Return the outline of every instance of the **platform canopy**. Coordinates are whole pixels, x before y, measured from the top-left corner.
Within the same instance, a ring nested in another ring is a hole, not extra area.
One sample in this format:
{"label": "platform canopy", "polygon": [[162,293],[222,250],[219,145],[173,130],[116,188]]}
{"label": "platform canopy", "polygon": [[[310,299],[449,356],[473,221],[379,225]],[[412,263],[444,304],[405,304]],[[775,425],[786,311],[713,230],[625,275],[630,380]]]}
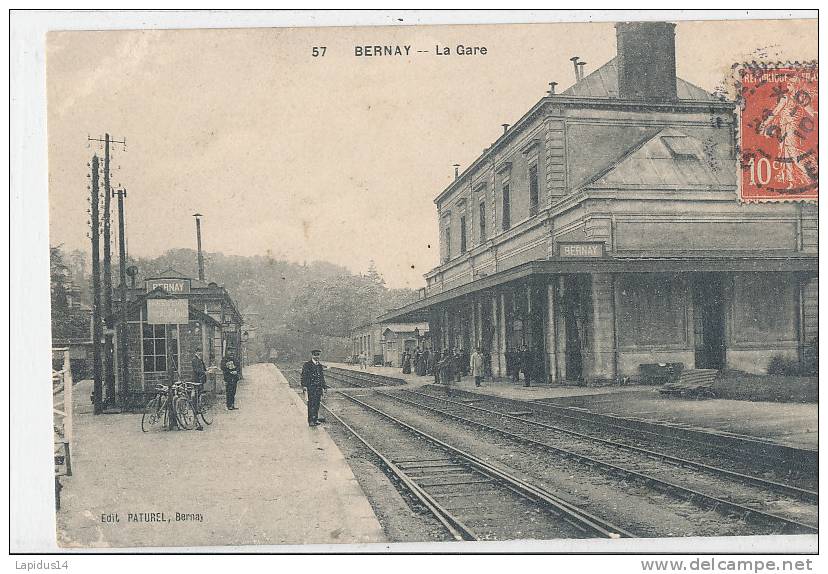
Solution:
{"label": "platform canopy", "polygon": [[566,274],[633,273],[770,272],[796,272],[814,276],[818,275],[818,255],[809,253],[770,251],[730,252],[717,256],[685,254],[674,256],[632,256],[582,259],[557,257],[546,260],[531,261],[459,286],[426,297],[377,317],[379,322],[403,322],[426,321],[432,306],[515,281],[536,277],[551,276]]}

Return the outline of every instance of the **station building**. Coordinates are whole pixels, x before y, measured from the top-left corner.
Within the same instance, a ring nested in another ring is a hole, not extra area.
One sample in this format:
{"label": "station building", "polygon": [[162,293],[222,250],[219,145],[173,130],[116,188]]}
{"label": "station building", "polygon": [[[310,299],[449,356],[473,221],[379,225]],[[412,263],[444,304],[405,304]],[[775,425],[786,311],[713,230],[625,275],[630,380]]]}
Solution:
{"label": "station building", "polygon": [[[195,352],[201,351],[204,362],[210,372],[208,376],[208,390],[223,392],[223,379],[218,368],[223,355],[230,354],[241,360],[243,353],[242,318],[235,303],[225,288],[217,284],[187,277],[172,269],[146,279],[142,288],[128,289],[126,330],[128,365],[128,381],[126,388],[129,401],[141,404],[141,400],[153,395],[156,383],[168,384],[175,380],[194,381],[192,360]],[[115,355],[117,396],[122,396],[122,371],[117,362],[118,337],[125,333],[120,327],[120,301],[115,301],[116,307],[114,320],[116,329]]]}
{"label": "station building", "polygon": [[378,364],[396,367],[401,366],[401,358],[405,351],[411,352],[418,347],[422,349],[431,347],[431,341],[428,321],[413,323],[389,323],[375,322],[360,326],[351,333],[352,349],[352,355],[357,356],[363,351],[367,352],[371,364]]}
{"label": "station building", "polygon": [[479,345],[491,352],[494,375],[505,376],[505,351],[527,345],[550,382],[614,379],[638,375],[640,364],[680,362],[687,368],[735,369],[762,373],[773,356],[800,359],[817,335],[817,206],[802,203],[742,204],[737,199],[737,106],[675,76],[675,25],[667,23],[617,23],[617,56],[587,76],[576,72],[576,83],[566,91],[544,97],[436,197],[441,263],[425,275],[426,285],[418,301],[380,316],[378,322],[428,321],[434,346],[468,348]]}

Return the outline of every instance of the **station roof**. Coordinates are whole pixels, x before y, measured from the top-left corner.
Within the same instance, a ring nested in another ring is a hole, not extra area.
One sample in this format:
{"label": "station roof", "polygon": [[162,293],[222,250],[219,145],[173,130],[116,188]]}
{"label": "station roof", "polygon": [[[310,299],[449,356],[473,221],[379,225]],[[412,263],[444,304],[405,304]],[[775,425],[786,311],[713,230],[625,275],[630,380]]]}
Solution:
{"label": "station roof", "polygon": [[[591,98],[619,99],[618,78],[618,66],[616,57],[583,78],[561,93],[565,96]],[[676,76],[677,96],[679,100],[708,101],[717,101],[714,96],[701,88]]]}
{"label": "station roof", "polygon": [[775,250],[735,251],[712,256],[688,251],[669,256],[643,254],[618,257],[594,258],[559,258],[531,261],[430,296],[389,312],[378,318],[378,321],[426,321],[430,309],[436,305],[518,280],[523,280],[533,276],[551,276],[563,274],[628,273],[682,273],[705,272],[800,272],[814,275],[818,273],[818,254]]}
{"label": "station roof", "polygon": [[695,187],[717,188],[736,185],[734,169],[723,169],[722,159],[706,149],[704,142],[675,128],[665,128],[650,136],[649,134],[614,161],[604,170],[596,174],[585,183],[591,187],[630,187],[652,189],[690,188]]}
{"label": "station roof", "polygon": [[386,325],[385,331],[389,330],[396,333],[401,333],[414,332],[416,328],[421,332],[429,331],[429,326],[427,322],[418,322],[416,323],[390,323]]}
{"label": "station roof", "polygon": [[[543,97],[482,153],[465,168],[433,201],[438,205],[461,187],[469,183],[469,178],[486,159],[498,153],[501,148],[522,133],[525,126],[548,106],[555,107],[566,106],[571,108],[621,106],[639,109],[672,109],[677,106],[728,112],[733,110],[734,102],[720,99],[702,88],[676,76],[677,101],[630,100],[620,99],[618,89],[617,56],[561,93]],[[567,126],[568,172],[573,187],[576,187],[606,167],[606,158],[615,158],[644,137],[653,136],[657,129],[641,126],[600,126],[602,130],[585,130],[581,137],[576,132],[582,127],[574,123]]]}

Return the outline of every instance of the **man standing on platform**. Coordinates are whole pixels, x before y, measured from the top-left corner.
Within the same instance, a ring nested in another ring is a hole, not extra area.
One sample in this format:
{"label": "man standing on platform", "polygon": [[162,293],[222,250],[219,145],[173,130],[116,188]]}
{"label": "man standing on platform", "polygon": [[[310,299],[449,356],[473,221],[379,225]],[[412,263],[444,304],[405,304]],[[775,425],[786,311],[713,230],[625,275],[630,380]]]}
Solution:
{"label": "man standing on platform", "polygon": [[311,359],[303,364],[301,375],[301,384],[302,388],[307,390],[308,425],[312,427],[318,426],[321,422],[325,422],[325,419],[318,416],[319,409],[323,392],[328,388],[326,384],[322,365],[320,361],[321,351],[314,348],[311,352]]}
{"label": "man standing on platform", "polygon": [[226,403],[227,410],[237,410],[235,403],[235,398],[239,376],[239,366],[235,357],[229,353],[222,358],[221,367],[225,383]]}
{"label": "man standing on platform", "polygon": [[505,354],[506,372],[507,377],[511,377],[512,382],[518,382],[519,370],[518,362],[516,358],[517,354],[511,346],[507,343]]}
{"label": "man standing on platform", "polygon": [[481,351],[480,347],[476,347],[470,358],[470,365],[471,373],[474,378],[475,386],[480,387],[485,374],[484,370],[485,368],[484,357]]}
{"label": "man standing on platform", "polygon": [[532,353],[524,343],[521,349],[519,357],[520,363],[520,368],[524,374],[524,387],[528,387],[530,386],[534,361],[533,360]]}
{"label": "man standing on platform", "polygon": [[452,397],[451,386],[454,377],[453,366],[455,360],[453,351],[447,348],[446,347],[441,355],[441,359],[437,366],[439,373],[439,380],[445,385],[446,395]]}

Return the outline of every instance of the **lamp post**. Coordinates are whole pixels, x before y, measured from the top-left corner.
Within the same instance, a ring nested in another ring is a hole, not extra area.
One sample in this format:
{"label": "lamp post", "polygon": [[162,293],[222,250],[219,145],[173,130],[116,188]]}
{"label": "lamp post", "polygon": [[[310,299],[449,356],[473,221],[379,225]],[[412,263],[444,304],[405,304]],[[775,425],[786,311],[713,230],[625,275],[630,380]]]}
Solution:
{"label": "lamp post", "polygon": [[197,244],[198,264],[198,277],[200,281],[205,281],[204,264],[202,251],[201,230],[201,223],[200,218],[204,216],[200,213],[192,214],[196,221]]}

